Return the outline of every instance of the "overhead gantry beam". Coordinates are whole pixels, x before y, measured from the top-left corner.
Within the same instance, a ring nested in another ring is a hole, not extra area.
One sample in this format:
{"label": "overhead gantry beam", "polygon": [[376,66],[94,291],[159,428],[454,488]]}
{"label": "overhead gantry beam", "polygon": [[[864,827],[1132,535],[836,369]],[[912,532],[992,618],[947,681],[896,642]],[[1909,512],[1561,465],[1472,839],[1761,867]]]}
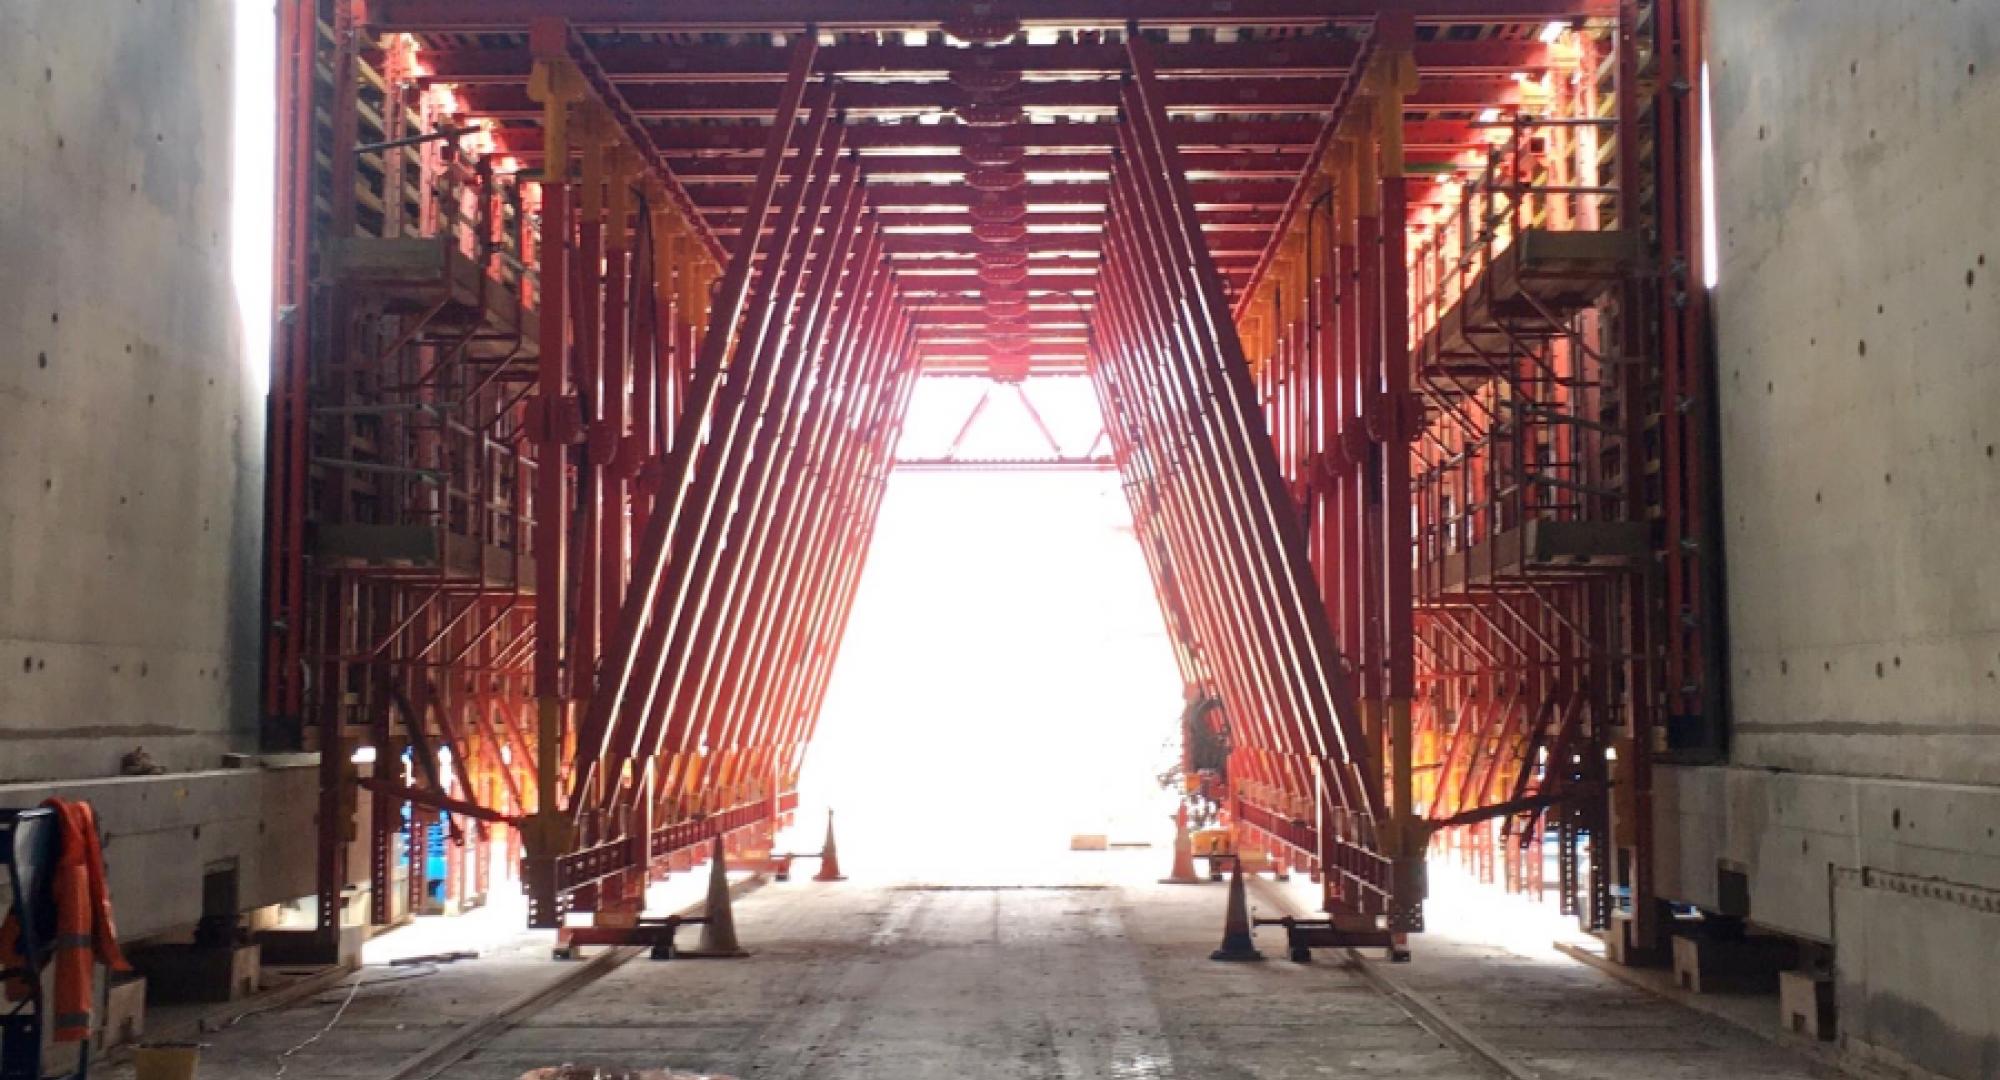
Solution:
{"label": "overhead gantry beam", "polygon": [[[1020,73],[1030,80],[1115,80],[1126,71],[1122,45],[1057,41],[1051,44],[1008,44],[984,48],[971,55],[963,48],[942,44],[839,43],[821,48],[821,70],[850,81],[938,82],[969,68]],[[1353,68],[1363,44],[1348,38],[1315,37],[1272,41],[1171,43],[1159,45],[1162,79],[1340,78]],[[665,84],[714,83],[782,83],[785,75],[785,49],[771,44],[698,44],[614,40],[594,43],[593,50],[609,77],[621,83]],[[1418,61],[1425,69],[1505,76],[1518,71],[1536,72],[1549,66],[1549,47],[1531,38],[1523,40],[1433,41],[1417,46]],[[429,80],[468,86],[518,82],[532,64],[525,48],[430,49],[424,57]]]}
{"label": "overhead gantry beam", "polygon": [[[725,0],[493,0],[475,5],[458,0],[374,0],[369,9],[369,23],[379,31],[484,31],[525,28],[536,17],[562,17],[583,30],[638,32],[800,32],[810,25],[824,31],[938,31],[966,6],[930,0],[771,0],[753,5]],[[1025,26],[1120,30],[1132,23],[1147,27],[1309,27],[1336,23],[1365,24],[1382,15],[1408,15],[1425,24],[1532,22],[1616,15],[1615,0],[1204,0],[1014,0],[1006,12]]]}
{"label": "overhead gantry beam", "polygon": [[[1278,78],[1257,80],[1192,79],[1161,83],[1160,98],[1169,115],[1329,115],[1344,80],[1335,78]],[[768,118],[775,110],[783,86],[770,82],[666,84],[636,82],[619,85],[634,115],[643,121]],[[844,84],[843,104],[851,118],[948,113],[975,105],[979,96],[949,83],[849,83]],[[1118,107],[1118,85],[1109,79],[1025,83],[1009,94],[1009,103],[1033,113],[1114,116]],[[1507,74],[1464,74],[1429,79],[1405,101],[1411,109],[1471,111],[1512,103],[1514,80]],[[471,114],[498,119],[531,119],[540,115],[539,107],[515,84],[484,84],[463,89],[460,97]]]}

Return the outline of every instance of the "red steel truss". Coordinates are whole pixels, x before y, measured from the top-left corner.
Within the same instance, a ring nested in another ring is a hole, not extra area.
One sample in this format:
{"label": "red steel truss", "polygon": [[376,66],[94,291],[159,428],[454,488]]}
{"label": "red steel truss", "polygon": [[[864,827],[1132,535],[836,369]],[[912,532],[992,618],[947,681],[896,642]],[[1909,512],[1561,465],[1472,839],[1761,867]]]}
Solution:
{"label": "red steel truss", "polygon": [[[1237,845],[1317,874],[1337,921],[1399,933],[1420,930],[1425,852],[1442,844],[1517,888],[1541,889],[1541,839],[1556,836],[1565,901],[1648,934],[1646,768],[1663,731],[1710,730],[1703,629],[1716,597],[1703,572],[1702,317],[1688,271],[1696,209],[1687,95],[1645,91],[1698,66],[1693,3],[1595,0],[1240,0],[1232,4],[1066,0],[639,5],[628,0],[289,0],[281,6],[279,323],[272,394],[266,715],[272,739],[322,753],[319,948],[333,947],[349,887],[367,885],[369,922],[436,902],[410,853],[444,834],[451,862],[443,903],[477,902],[495,854],[521,877],[540,927],[588,910],[606,927],[637,912],[649,878],[695,864],[713,838],[758,851],[787,818],[891,469],[1119,468],[1185,683],[1189,791]],[[918,377],[991,379],[964,429],[999,395],[1019,400],[1050,450],[1000,458],[895,456]],[[1036,382],[1088,375],[1103,413],[1098,441],[1065,449],[1035,409]]]}

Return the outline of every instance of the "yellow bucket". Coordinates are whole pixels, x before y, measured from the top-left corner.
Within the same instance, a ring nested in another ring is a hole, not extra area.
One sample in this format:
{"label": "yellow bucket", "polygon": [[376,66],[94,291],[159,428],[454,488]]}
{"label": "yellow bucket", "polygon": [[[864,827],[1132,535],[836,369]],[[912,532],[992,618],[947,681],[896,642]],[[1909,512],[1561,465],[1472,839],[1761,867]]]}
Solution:
{"label": "yellow bucket", "polygon": [[135,1080],[194,1080],[200,1055],[200,1043],[157,1043],[140,1045],[134,1049]]}

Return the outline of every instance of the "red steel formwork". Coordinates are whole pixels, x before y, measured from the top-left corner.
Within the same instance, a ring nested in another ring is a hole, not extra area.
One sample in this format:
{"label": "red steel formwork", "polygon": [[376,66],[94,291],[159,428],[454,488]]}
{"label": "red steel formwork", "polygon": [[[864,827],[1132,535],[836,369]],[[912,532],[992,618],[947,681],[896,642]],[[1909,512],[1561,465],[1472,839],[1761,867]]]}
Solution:
{"label": "red steel formwork", "polygon": [[[918,378],[991,379],[965,429],[997,393],[1016,398],[1049,443],[1049,456],[961,459],[958,446],[902,468],[1119,468],[1188,693],[1189,796],[1229,830],[1234,845],[1319,874],[1337,923],[1399,934],[1421,928],[1422,858],[1438,836],[1538,887],[1539,836],[1561,835],[1566,893],[1602,917],[1614,882],[1645,912],[1644,769],[1668,680],[1699,680],[1699,632],[1659,634],[1663,582],[1681,613],[1713,603],[1696,570],[1661,565],[1660,515],[1684,563],[1701,526],[1699,413],[1660,408],[1697,378],[1685,284],[1687,113],[1643,99],[1639,82],[1688,59],[1689,8],[1599,0],[918,2],[634,4],[631,0],[303,0],[282,5],[280,327],[273,382],[267,713],[272,738],[322,752],[320,946],[333,946],[349,886],[369,884],[369,921],[386,922],[425,899],[410,851],[441,821],[456,842],[446,903],[476,902],[496,842],[523,877],[536,926],[588,909],[600,927],[629,921],[650,878],[695,864],[715,836],[754,854],[786,819]],[[1103,410],[1099,441],[1066,453],[1035,409],[1037,381],[1087,375]]]}

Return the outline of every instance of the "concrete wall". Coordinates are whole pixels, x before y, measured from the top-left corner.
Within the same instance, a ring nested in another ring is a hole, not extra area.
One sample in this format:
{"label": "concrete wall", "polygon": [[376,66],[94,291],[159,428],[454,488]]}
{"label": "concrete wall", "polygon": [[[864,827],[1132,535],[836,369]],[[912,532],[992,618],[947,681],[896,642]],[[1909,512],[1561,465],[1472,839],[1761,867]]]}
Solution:
{"label": "concrete wall", "polygon": [[246,909],[295,899],[313,889],[313,875],[317,771],[311,755],[287,755],[291,760],[154,777],[121,777],[47,785],[0,786],[0,806],[27,806],[53,794],[90,801],[100,819],[107,875],[120,937],[133,940],[189,927],[202,916],[203,875],[209,871],[234,869],[241,903]]}
{"label": "concrete wall", "polygon": [[242,363],[229,259],[233,3],[222,0],[9,0],[0,11],[0,297],[0,629],[0,782],[115,775],[121,754],[139,746],[173,770],[214,768],[225,751],[254,749],[262,499],[263,409],[261,385]]}
{"label": "concrete wall", "polygon": [[2000,1000],[1991,977],[2000,913],[1986,891],[2000,880],[2000,456],[2000,138],[2000,0],[1882,3],[1877,0],[1712,0],[1710,38],[1721,278],[1716,297],[1734,739],[1729,767],[1662,771],[1660,876],[1670,896],[1714,905],[1718,862],[1749,875],[1753,921],[1835,944],[1845,1036],[1949,1076],[2000,1076]]}
{"label": "concrete wall", "polygon": [[[202,873],[234,865],[245,905],[291,899],[311,890],[315,770],[307,767],[220,769],[225,753],[255,750],[263,448],[262,381],[241,356],[230,260],[233,2],[217,0],[7,0],[0,12],[0,262],[0,786],[0,806],[28,806],[52,793],[91,800],[98,809],[121,933],[135,938],[190,924],[200,916]],[[121,755],[142,745],[169,774],[117,778]]]}

